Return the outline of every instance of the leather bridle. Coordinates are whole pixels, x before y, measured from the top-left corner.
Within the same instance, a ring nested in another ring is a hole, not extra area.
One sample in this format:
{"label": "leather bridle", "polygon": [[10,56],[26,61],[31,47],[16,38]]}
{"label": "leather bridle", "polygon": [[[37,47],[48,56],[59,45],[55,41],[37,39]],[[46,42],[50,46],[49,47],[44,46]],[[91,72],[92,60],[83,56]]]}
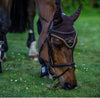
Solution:
{"label": "leather bridle", "polygon": [[[63,35],[65,34],[70,35],[68,34],[72,34],[76,31],[74,30],[71,32],[64,33],[54,30],[52,30],[53,24],[53,22],[51,22],[50,27],[49,25],[47,36],[44,42],[41,47],[39,52],[39,56],[42,58],[40,55],[40,53],[43,48],[46,42],[48,46],[48,51],[49,61],[47,63],[49,64],[48,67],[49,70],[50,72],[49,73],[52,74],[51,72],[50,69],[51,70],[53,71],[54,75],[52,75],[52,76],[54,80],[59,78],[60,77],[73,68],[75,68],[74,64],[75,66],[75,63],[74,62],[70,63],[62,64],[55,64],[53,53],[51,43],[51,37],[55,37],[61,40],[66,44],[67,48],[73,48],[74,47],[77,35],[76,33],[75,36],[73,44],[71,46],[66,43],[65,42],[60,36],[55,35],[56,32],[57,34],[60,33]],[[69,66],[69,68],[67,69],[62,73],[58,75],[56,75],[56,73],[54,69],[54,68],[59,67],[66,67],[64,66]],[[46,62],[45,59],[44,62]]]}

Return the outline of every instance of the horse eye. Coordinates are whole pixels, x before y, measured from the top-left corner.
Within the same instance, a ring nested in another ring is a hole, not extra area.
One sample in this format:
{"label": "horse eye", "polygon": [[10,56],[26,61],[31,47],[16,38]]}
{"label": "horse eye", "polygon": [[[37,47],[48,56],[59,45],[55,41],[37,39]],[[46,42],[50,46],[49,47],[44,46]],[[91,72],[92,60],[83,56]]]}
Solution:
{"label": "horse eye", "polygon": [[63,45],[53,43],[53,45],[55,49],[60,50],[62,46]]}

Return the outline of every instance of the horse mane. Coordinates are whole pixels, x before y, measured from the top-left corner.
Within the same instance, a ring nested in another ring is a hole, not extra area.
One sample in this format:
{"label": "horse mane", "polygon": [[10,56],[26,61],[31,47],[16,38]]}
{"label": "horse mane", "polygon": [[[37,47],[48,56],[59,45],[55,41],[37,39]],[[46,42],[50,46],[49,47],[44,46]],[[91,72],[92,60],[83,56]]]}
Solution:
{"label": "horse mane", "polygon": [[10,14],[11,18],[10,16],[11,20],[11,24],[12,23],[10,28],[9,31],[10,32],[21,33],[25,31],[27,27],[27,5],[28,7],[27,3],[28,5],[27,1],[29,0],[12,0],[12,5]]}

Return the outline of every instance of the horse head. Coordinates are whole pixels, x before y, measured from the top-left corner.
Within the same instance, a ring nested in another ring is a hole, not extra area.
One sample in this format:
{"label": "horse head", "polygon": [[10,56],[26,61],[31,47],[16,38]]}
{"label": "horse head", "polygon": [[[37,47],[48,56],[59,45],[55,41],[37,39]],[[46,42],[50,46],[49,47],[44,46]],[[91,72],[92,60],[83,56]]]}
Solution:
{"label": "horse head", "polygon": [[70,89],[74,88],[77,84],[76,78],[75,75],[75,68],[74,64],[75,65],[73,57],[73,52],[77,42],[77,34],[73,26],[73,25],[75,21],[79,16],[81,11],[82,5],[81,5],[75,13],[70,16],[62,15],[61,10],[62,9],[58,8],[57,9],[52,22],[54,24],[50,25],[49,30],[51,38],[51,47],[50,47],[52,50],[51,55],[51,61],[53,69],[54,70],[50,69],[53,74],[56,75],[55,78],[58,78],[61,85],[64,89]]}
{"label": "horse head", "polygon": [[7,31],[11,24],[10,16],[10,12],[12,0],[0,0],[0,32],[7,32]]}
{"label": "horse head", "polygon": [[[74,23],[77,19],[80,14],[82,6],[80,6],[76,12],[70,16],[65,16],[67,15],[62,14],[61,8],[58,7],[55,13],[52,21],[50,25],[49,26],[47,36],[45,40],[40,49],[40,54],[49,68],[51,73],[52,74],[54,79],[58,79],[60,83],[61,86],[65,89],[71,89],[77,86],[77,83],[75,75],[75,65],[73,57],[74,48],[75,48],[77,41],[77,34],[73,26]],[[40,37],[39,41],[39,43],[41,39],[42,40]],[[41,36],[43,34],[42,32]]]}

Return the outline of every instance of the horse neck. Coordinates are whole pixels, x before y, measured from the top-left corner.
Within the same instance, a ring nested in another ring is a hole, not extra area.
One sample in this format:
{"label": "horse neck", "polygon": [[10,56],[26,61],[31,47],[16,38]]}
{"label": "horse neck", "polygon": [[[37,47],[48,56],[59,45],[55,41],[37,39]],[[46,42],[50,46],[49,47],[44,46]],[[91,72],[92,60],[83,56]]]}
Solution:
{"label": "horse neck", "polygon": [[52,21],[56,8],[54,0],[36,0],[37,7],[39,15],[40,21],[41,19],[42,26],[46,24],[44,23],[50,23]]}
{"label": "horse neck", "polygon": [[42,31],[39,37],[39,40],[38,42],[39,50],[40,48],[43,43],[45,39],[47,34],[47,30],[51,21],[52,21],[54,14],[56,10],[56,6],[54,0],[36,0],[37,10],[38,8],[39,17],[41,21],[42,25]]}

